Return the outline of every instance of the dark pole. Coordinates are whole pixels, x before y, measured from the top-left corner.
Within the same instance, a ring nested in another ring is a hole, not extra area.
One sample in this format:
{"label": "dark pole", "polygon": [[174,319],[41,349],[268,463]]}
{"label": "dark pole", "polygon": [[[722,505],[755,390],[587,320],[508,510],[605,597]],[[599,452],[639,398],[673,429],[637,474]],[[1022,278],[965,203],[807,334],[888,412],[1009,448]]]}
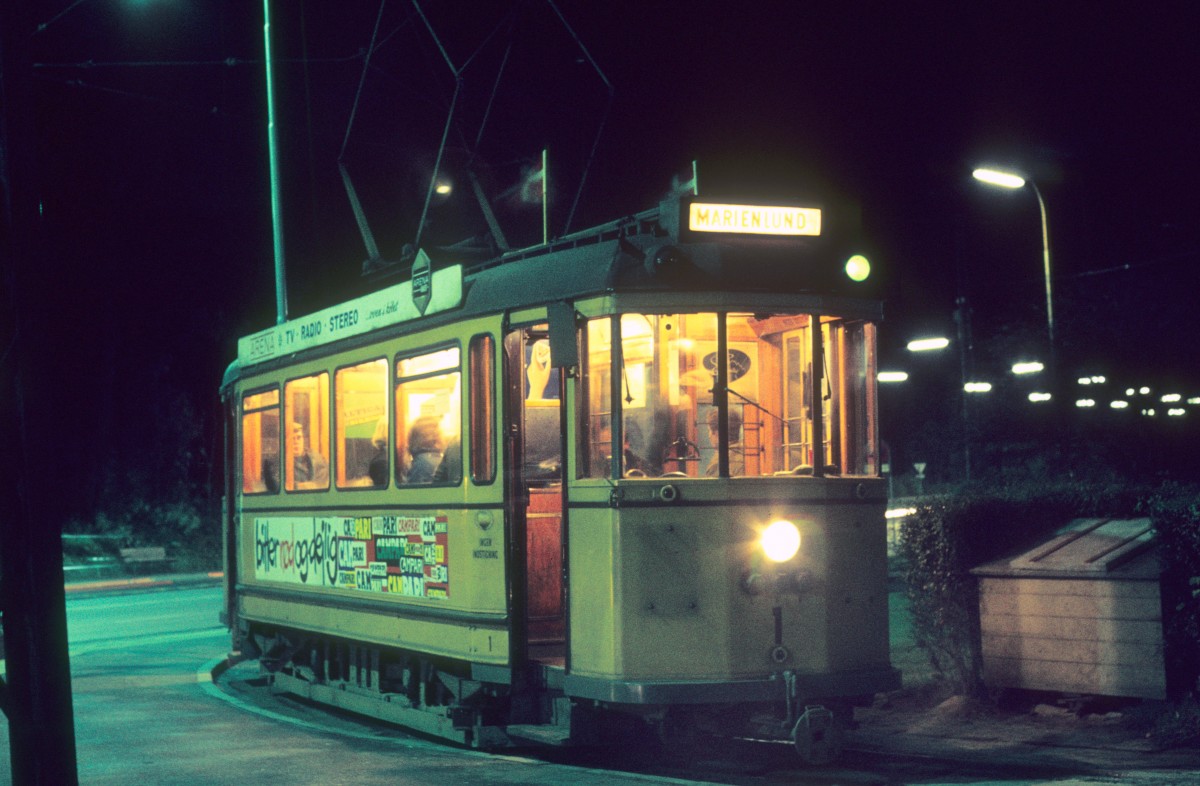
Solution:
{"label": "dark pole", "polygon": [[966,297],[960,295],[956,300],[954,318],[956,323],[960,365],[959,393],[962,405],[961,411],[963,434],[964,468],[964,480],[969,485],[972,477],[971,458],[971,432],[969,406],[969,395],[966,389],[966,384],[970,379],[971,370],[969,367],[968,354],[970,350],[970,312]]}
{"label": "dark pole", "polygon": [[1,2],[0,11],[0,267],[5,273],[0,305],[0,600],[2,604],[6,671],[3,707],[8,719],[13,784],[78,784],[67,638],[61,543],[61,520],[47,504],[50,497],[37,485],[48,480],[50,445],[60,445],[59,435],[40,430],[57,418],[46,401],[54,399],[33,344],[50,317],[48,259],[41,242],[35,153],[37,148],[29,50],[34,28],[29,13],[34,3]]}

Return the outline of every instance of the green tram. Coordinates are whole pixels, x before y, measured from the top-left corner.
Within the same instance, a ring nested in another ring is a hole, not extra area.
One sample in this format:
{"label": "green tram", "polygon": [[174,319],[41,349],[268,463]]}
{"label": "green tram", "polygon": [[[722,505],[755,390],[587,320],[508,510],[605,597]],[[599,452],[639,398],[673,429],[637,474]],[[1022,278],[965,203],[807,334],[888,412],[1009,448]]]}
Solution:
{"label": "green tram", "polygon": [[227,422],[225,618],[237,653],[259,659],[274,688],[479,748],[539,741],[586,743],[625,728],[789,737],[810,761],[832,757],[852,706],[900,684],[889,658],[884,481],[880,478],[876,390],[876,327],[882,304],[860,293],[864,258],[846,263],[850,222],[837,212],[791,205],[714,204],[690,197],[664,201],[658,208],[472,267],[416,263],[411,280],[242,339],[222,386]]}

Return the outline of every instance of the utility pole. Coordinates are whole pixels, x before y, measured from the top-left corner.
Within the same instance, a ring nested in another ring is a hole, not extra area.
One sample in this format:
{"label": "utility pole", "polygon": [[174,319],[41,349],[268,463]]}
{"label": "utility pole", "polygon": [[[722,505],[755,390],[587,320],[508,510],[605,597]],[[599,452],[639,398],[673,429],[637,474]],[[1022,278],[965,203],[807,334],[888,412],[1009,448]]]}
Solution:
{"label": "utility pole", "polygon": [[73,786],[78,783],[67,636],[61,542],[62,520],[55,513],[43,486],[52,479],[48,458],[61,446],[57,413],[45,402],[55,400],[39,356],[32,344],[54,312],[49,295],[53,287],[41,234],[36,157],[38,145],[31,77],[32,3],[0,2],[0,270],[4,275],[0,299],[0,601],[3,617],[6,676],[0,696],[8,721],[12,783]]}

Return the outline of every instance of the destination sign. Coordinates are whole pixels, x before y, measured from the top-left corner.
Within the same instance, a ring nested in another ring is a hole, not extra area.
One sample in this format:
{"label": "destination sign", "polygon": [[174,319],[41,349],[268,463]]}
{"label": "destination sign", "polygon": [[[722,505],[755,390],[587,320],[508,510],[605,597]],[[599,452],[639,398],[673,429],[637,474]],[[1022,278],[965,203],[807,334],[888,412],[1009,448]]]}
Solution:
{"label": "destination sign", "polygon": [[[264,330],[238,340],[238,361],[244,366],[249,365],[418,318],[423,315],[413,298],[412,282],[408,281],[379,291]],[[461,304],[463,289],[463,273],[461,264],[436,271],[422,283],[429,301],[423,313],[427,315],[455,308]]]}
{"label": "destination sign", "polygon": [[818,208],[785,206],[742,205],[699,202],[691,202],[689,208],[688,227],[691,231],[721,233],[794,236],[820,236],[822,211]]}

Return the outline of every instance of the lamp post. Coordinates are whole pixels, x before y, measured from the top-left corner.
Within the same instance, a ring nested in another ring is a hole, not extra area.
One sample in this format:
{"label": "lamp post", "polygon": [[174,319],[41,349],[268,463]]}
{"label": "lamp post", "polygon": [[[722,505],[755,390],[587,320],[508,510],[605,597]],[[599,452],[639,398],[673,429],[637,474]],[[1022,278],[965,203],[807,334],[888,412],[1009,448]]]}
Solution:
{"label": "lamp post", "polygon": [[1054,349],[1054,322],[1052,302],[1052,292],[1050,258],[1048,239],[1047,214],[1043,197],[1035,183],[1016,174],[987,168],[976,168],[972,174],[976,179],[989,185],[1012,189],[1018,189],[1026,185],[1031,188],[1037,199],[1040,213],[1046,300],[1046,308],[1049,344],[1051,358],[1053,361]]}

